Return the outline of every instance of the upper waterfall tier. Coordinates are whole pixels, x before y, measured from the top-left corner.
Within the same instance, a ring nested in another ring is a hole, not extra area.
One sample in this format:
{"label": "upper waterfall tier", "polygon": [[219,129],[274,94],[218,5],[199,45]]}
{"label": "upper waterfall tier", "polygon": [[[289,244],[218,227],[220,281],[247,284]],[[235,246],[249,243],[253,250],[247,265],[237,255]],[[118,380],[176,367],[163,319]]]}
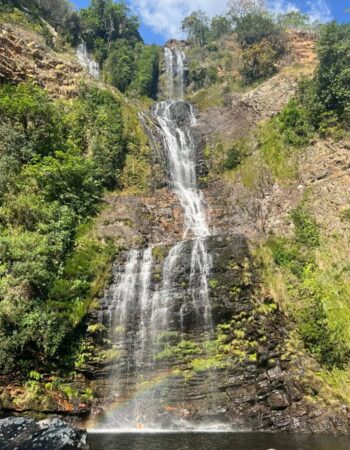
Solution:
{"label": "upper waterfall tier", "polygon": [[183,51],[176,49],[165,47],[164,52],[164,57],[166,70],[167,84],[167,95],[169,99],[173,100],[180,99],[184,99],[185,81],[186,57]]}
{"label": "upper waterfall tier", "polygon": [[[196,150],[191,129],[196,121],[192,106],[188,103],[171,101],[157,103],[154,112],[161,129],[163,137],[165,150],[167,154],[169,176],[174,190],[179,199],[184,211],[185,223],[184,237],[190,234],[196,237],[204,237],[209,235],[209,228],[207,223],[202,193],[197,186],[196,159]],[[177,120],[180,113],[181,121]]]}

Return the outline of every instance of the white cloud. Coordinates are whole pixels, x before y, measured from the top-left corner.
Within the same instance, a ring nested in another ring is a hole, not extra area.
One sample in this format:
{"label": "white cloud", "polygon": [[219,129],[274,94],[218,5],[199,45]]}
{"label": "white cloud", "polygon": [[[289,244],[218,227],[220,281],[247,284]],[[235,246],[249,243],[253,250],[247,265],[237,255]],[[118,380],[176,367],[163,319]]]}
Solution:
{"label": "white cloud", "polygon": [[332,15],[330,7],[327,1],[325,0],[308,0],[307,2],[308,14],[309,14],[312,21],[318,21],[323,23],[332,20]]}
{"label": "white cloud", "polygon": [[226,10],[227,0],[192,0],[188,1],[184,0],[130,0],[131,7],[140,17],[144,24],[151,27],[153,31],[167,38],[183,38],[184,36],[180,29],[182,19],[190,14],[195,10],[200,9],[204,11],[211,17],[222,13]]}
{"label": "white cloud", "polygon": [[[195,10],[200,9],[204,11],[211,17],[224,13],[227,8],[227,0],[129,0],[132,10],[140,16],[142,23],[148,26],[156,33],[162,36],[166,39],[171,38],[184,38],[184,34],[180,30],[182,19],[190,14]],[[306,0],[306,11],[310,16],[312,21],[316,20],[322,22],[326,22],[332,19],[332,15],[327,0]],[[277,14],[285,13],[294,10],[299,10],[298,6],[290,0],[267,0],[268,7],[273,12]]]}
{"label": "white cloud", "polygon": [[[327,0],[307,0],[303,12],[307,13],[310,16],[311,22],[317,21],[323,23],[332,20],[332,13]],[[268,6],[270,10],[274,13],[278,14],[282,14],[287,13],[291,11],[300,11],[300,8],[294,3],[289,1],[283,0],[268,0]]]}
{"label": "white cloud", "polygon": [[300,9],[293,3],[288,1],[280,0],[269,0],[268,3],[268,7],[270,11],[276,14],[284,14],[293,11],[297,11]]}

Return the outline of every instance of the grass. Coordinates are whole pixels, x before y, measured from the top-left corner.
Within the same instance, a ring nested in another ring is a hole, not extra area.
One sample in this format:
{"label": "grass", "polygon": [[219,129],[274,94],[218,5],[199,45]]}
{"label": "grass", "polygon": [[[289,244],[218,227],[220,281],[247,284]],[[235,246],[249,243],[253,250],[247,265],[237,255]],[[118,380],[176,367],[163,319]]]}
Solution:
{"label": "grass", "polygon": [[125,128],[124,133],[128,140],[128,150],[123,171],[121,175],[121,184],[124,189],[133,194],[143,193],[149,191],[151,184],[152,169],[151,166],[151,151],[148,137],[145,132],[138,114],[149,108],[150,100],[135,104],[124,100],[121,102],[123,121]]}
{"label": "grass", "polygon": [[207,88],[200,89],[194,94],[189,97],[189,99],[200,111],[204,111],[209,108],[223,106],[224,104],[224,92],[221,84],[217,83]]}
{"label": "grass", "polygon": [[5,8],[0,6],[0,24],[12,24],[19,25],[28,30],[40,33],[43,32],[43,26],[38,20],[34,20],[33,17],[28,17],[25,13],[21,11],[16,8],[10,9]]}
{"label": "grass", "polygon": [[336,369],[345,371],[350,355],[350,269],[348,257],[350,251],[349,238],[346,233],[325,237],[313,217],[304,201],[293,213],[292,218],[295,225],[295,236],[291,238],[270,238],[255,249],[255,255],[260,261],[261,272],[265,288],[275,300],[294,321],[297,329],[307,348],[325,369],[330,370]]}
{"label": "grass", "polygon": [[64,266],[62,276],[56,280],[50,294],[50,302],[53,308],[58,308],[70,321],[75,328],[84,318],[89,310],[94,307],[94,300],[106,285],[110,277],[112,261],[116,253],[116,249],[112,242],[103,241],[98,237],[97,223],[97,219],[81,226],[78,232],[75,249]]}

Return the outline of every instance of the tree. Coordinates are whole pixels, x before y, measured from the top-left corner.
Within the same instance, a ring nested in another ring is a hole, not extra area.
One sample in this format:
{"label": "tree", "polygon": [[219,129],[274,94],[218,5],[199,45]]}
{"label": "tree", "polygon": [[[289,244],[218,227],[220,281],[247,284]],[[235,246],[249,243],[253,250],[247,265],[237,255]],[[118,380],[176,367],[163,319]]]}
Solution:
{"label": "tree", "polygon": [[272,75],[276,72],[276,52],[270,43],[266,38],[249,46],[243,53],[243,66],[240,73],[242,74],[246,83],[250,84],[256,81],[264,79]]}
{"label": "tree", "polygon": [[69,207],[79,218],[84,218],[95,213],[97,204],[102,194],[101,184],[97,179],[94,164],[90,159],[70,153],[57,152],[54,156],[45,157],[40,163],[27,167],[23,174],[23,181],[28,185],[33,184],[33,190],[41,193],[47,202],[58,202]]}
{"label": "tree", "polygon": [[277,63],[287,50],[287,37],[282,27],[274,21],[272,15],[265,11],[253,13],[248,13],[235,18],[235,30],[238,42],[242,48],[243,52],[243,66],[241,70],[244,80],[247,84],[266,78],[276,72],[277,68]]}
{"label": "tree", "polygon": [[113,45],[104,65],[104,69],[106,77],[106,81],[118,88],[121,92],[125,92],[135,77],[135,64],[134,49],[126,39],[119,40]]}
{"label": "tree", "polygon": [[141,40],[140,36],[138,32],[139,22],[136,16],[131,15],[129,9],[124,1],[115,4],[113,0],[92,0],[91,4],[88,8],[81,10],[80,14],[83,25],[83,36],[89,47],[93,51],[96,39],[100,39],[110,48],[112,42],[122,38],[133,38],[139,41]]}
{"label": "tree", "polygon": [[28,143],[29,141],[34,153],[42,155],[46,155],[64,146],[63,141],[64,133],[62,129],[62,123],[59,110],[50,100],[46,92],[35,85],[29,84],[19,84],[18,86],[8,85],[4,85],[0,87],[0,120],[4,123],[11,123],[16,130],[23,133]]}
{"label": "tree", "polygon": [[186,32],[188,36],[188,39],[192,41],[194,45],[202,46],[206,44],[208,38],[209,32],[209,18],[203,11],[199,10],[194,12],[189,16],[185,18],[182,22],[182,31]]}
{"label": "tree", "polygon": [[231,24],[229,19],[225,16],[215,16],[211,21],[210,31],[211,33],[211,37],[215,40],[219,39],[220,38],[225,35],[229,34],[232,30]]}
{"label": "tree", "polygon": [[257,15],[261,14],[267,10],[265,0],[230,0],[228,4],[228,14],[234,24],[237,20],[241,19],[247,15]]}
{"label": "tree", "polygon": [[328,134],[337,135],[341,130],[341,125],[348,127],[348,123],[350,112],[350,26],[349,24],[339,24],[333,22],[322,27],[317,49],[319,60],[319,65],[313,80],[304,80],[300,85],[300,99],[306,110],[311,122],[321,134],[327,135]]}
{"label": "tree", "polygon": [[310,17],[308,14],[304,14],[300,11],[295,10],[278,16],[278,21],[284,29],[285,28],[291,28],[302,29],[307,28],[310,24]]}
{"label": "tree", "polygon": [[244,48],[260,43],[263,40],[267,40],[274,49],[278,55],[283,54],[286,48],[286,44],[285,42],[286,38],[281,27],[276,25],[272,17],[268,13],[256,14],[249,13],[241,18],[237,19],[235,29],[239,44]]}
{"label": "tree", "polygon": [[350,24],[339,24],[333,22],[324,26],[322,30],[318,45],[319,66],[316,77],[316,83],[317,95],[321,102],[328,111],[334,111],[341,117],[349,110],[350,104]]}
{"label": "tree", "polygon": [[135,48],[135,56],[136,62],[135,77],[131,87],[138,95],[144,96],[148,96],[152,98],[156,97],[159,72],[159,47],[155,46],[146,46],[138,44]]}

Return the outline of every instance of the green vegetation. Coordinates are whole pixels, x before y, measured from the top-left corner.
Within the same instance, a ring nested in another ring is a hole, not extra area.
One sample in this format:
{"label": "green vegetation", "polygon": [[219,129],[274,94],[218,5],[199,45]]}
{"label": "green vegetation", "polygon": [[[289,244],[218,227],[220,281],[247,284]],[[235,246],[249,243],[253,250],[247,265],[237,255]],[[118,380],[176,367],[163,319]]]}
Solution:
{"label": "green vegetation", "polygon": [[116,3],[112,0],[92,0],[89,7],[80,11],[81,36],[103,69],[106,81],[116,87],[122,92],[128,91],[140,96],[156,97],[156,93],[158,80],[159,48],[155,46],[145,46],[138,31],[139,23],[137,17],[130,14],[130,10],[124,1]]}
{"label": "green vegetation", "polygon": [[[160,352],[156,355],[155,359],[157,360],[172,359],[185,360],[189,357],[193,357],[193,355],[201,354],[202,350],[197,343],[191,341],[185,340],[180,341],[177,345],[170,345],[167,340],[161,339],[159,342],[162,348]],[[170,341],[174,338],[170,337]]]}
{"label": "green vegetation", "polygon": [[[210,169],[210,177],[216,177],[223,173],[239,175],[246,187],[254,189],[259,187],[260,179],[267,175],[280,182],[287,182],[295,179],[297,172],[297,157],[303,147],[309,143],[314,134],[314,127],[308,122],[306,110],[295,100],[291,100],[287,106],[275,118],[263,123],[246,138],[225,145],[219,142],[214,146],[207,148],[204,153]],[[252,166],[256,166],[257,170],[252,172]]]}
{"label": "green vegetation", "polygon": [[[303,343],[325,369],[325,377],[331,381],[336,375],[338,379],[349,379],[343,370],[348,365],[350,354],[350,331],[349,327],[350,307],[348,251],[348,235],[325,235],[313,214],[312,203],[312,191],[292,213],[290,219],[294,226],[294,237],[272,236],[258,252],[262,259],[265,281],[274,297],[295,322],[296,328]],[[260,180],[271,179],[278,182],[298,182],[298,155],[306,151],[309,144],[313,139],[328,136],[339,140],[348,130],[347,114],[349,99],[349,85],[345,82],[349,65],[348,57],[349,26],[332,23],[321,27],[318,48],[320,63],[312,79],[301,81],[297,98],[290,101],[280,114],[260,126],[248,138],[229,145],[218,144],[214,149],[208,148],[205,153],[210,164],[213,175],[224,172],[240,179],[246,187],[260,189]],[[349,212],[346,208],[338,215],[346,226],[349,219]]]}
{"label": "green vegetation", "polygon": [[[270,285],[272,291],[277,291],[273,284],[277,282],[286,287],[279,286],[278,291],[284,291],[285,306],[292,314],[305,345],[318,360],[322,364],[328,368],[344,368],[350,355],[350,337],[349,320],[350,316],[347,261],[343,258],[346,248],[339,253],[339,245],[345,245],[334,237],[325,242],[321,240],[320,229],[306,205],[302,205],[292,212],[291,217],[295,226],[295,236],[291,239],[271,238],[267,245],[270,252],[263,253],[266,280]],[[282,276],[278,277],[273,273],[276,269],[271,265],[270,256],[274,265],[280,269]],[[331,246],[335,247],[330,251]]]}
{"label": "green vegetation", "polygon": [[124,127],[121,101],[111,91],[83,86],[77,99],[66,101],[52,101],[42,89],[28,84],[15,86],[3,85],[0,90],[0,110],[1,124],[0,165],[4,170],[0,179],[0,333],[2,344],[0,352],[0,366],[2,370],[63,366],[71,364],[70,337],[79,330],[93,299],[104,286],[108,276],[110,264],[116,250],[110,242],[102,242],[98,237],[92,218],[97,213],[104,189],[120,187],[127,154],[138,134],[134,131],[129,137]]}
{"label": "green vegetation", "polygon": [[[83,40],[87,45],[88,49],[93,54],[103,71],[104,80],[116,87],[122,92],[127,92],[132,95],[156,98],[160,49],[156,46],[145,46],[138,31],[139,25],[138,18],[132,14],[124,1],[115,2],[111,0],[92,0],[87,8],[75,12],[68,0],[4,0],[4,4],[0,6],[0,22],[7,21],[19,24],[42,34],[48,44],[61,50],[71,46],[77,47]],[[52,26],[60,34],[56,35],[52,30]]]}
{"label": "green vegetation", "polygon": [[265,8],[265,2],[251,0],[243,1],[233,0],[229,4],[227,15],[217,16],[211,20],[201,11],[196,11],[184,19],[182,27],[192,45],[186,52],[190,63],[188,76],[189,92],[194,94],[190,98],[201,110],[209,107],[225,105],[229,100],[228,94],[233,91],[243,91],[263,81],[274,74],[283,66],[285,57],[289,50],[289,41],[287,28],[310,28],[308,16],[295,12],[275,16]]}
{"label": "green vegetation", "polygon": [[247,13],[240,16],[234,17],[235,31],[238,41],[243,51],[242,55],[243,63],[241,70],[242,77],[245,83],[250,84],[268,77],[276,73],[278,67],[278,63],[287,51],[287,38],[284,30],[280,24],[276,24],[271,15],[264,11],[251,12],[247,11]]}
{"label": "green vegetation", "polygon": [[304,80],[300,87],[300,100],[308,114],[308,119],[319,132],[324,136],[330,135],[334,137],[341,137],[345,130],[348,130],[348,116],[350,105],[349,70],[350,58],[349,60],[350,24],[338,24],[333,22],[322,27],[318,44],[319,65],[316,74],[312,80]]}

